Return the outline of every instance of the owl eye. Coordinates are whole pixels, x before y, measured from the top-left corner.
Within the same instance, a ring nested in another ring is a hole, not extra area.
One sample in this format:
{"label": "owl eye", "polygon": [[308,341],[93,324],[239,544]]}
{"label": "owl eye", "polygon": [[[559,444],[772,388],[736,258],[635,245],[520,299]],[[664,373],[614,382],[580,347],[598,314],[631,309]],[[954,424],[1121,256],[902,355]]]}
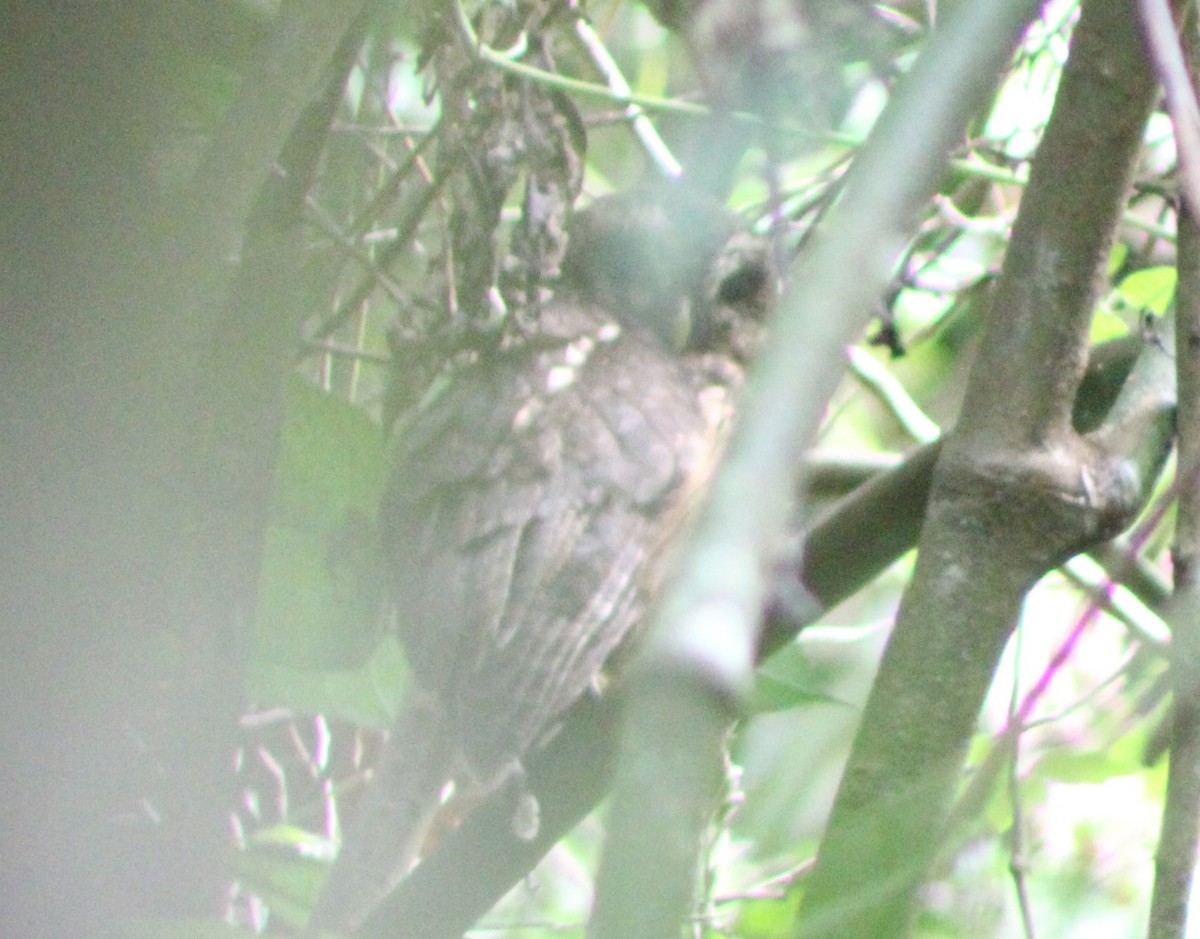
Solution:
{"label": "owl eye", "polygon": [[721,304],[738,307],[739,311],[756,319],[764,318],[770,306],[776,277],[768,243],[763,239],[740,232],[732,238],[714,264],[714,272],[716,279],[715,300]]}
{"label": "owl eye", "polygon": [[746,266],[735,271],[721,281],[718,287],[717,297],[720,302],[731,305],[750,304],[752,307],[768,288],[769,282],[769,273],[764,266]]}

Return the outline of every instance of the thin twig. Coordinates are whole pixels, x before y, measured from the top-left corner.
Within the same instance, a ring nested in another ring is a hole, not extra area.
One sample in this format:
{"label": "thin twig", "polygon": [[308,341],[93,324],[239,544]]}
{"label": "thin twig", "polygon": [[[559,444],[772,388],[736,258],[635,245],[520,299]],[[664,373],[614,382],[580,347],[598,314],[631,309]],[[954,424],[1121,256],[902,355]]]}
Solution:
{"label": "thin twig", "polygon": [[1035,930],[1031,905],[1028,892],[1027,874],[1028,864],[1025,852],[1024,830],[1025,822],[1020,787],[1019,762],[1021,725],[1019,721],[1019,709],[1020,688],[1019,683],[1020,663],[1023,644],[1023,630],[1019,627],[1015,635],[1013,663],[1014,677],[1009,702],[1009,726],[1013,733],[1011,751],[1008,762],[1009,768],[1008,779],[1012,811],[1009,866],[1025,933],[1027,939],[1035,939]]}
{"label": "thin twig", "polygon": [[1195,341],[1200,332],[1200,195],[1200,122],[1192,83],[1197,72],[1198,37],[1190,29],[1185,63],[1168,7],[1143,1],[1138,3],[1151,52],[1166,90],[1168,105],[1175,123],[1178,165],[1184,197],[1178,219],[1177,280],[1175,303],[1178,450],[1175,486],[1178,502],[1172,557],[1175,589],[1169,618],[1173,631],[1171,666],[1173,701],[1168,780],[1156,855],[1155,876],[1147,934],[1152,939],[1180,939],[1187,934],[1188,916],[1197,851],[1196,834],[1200,810],[1200,613],[1200,443],[1195,422],[1200,412],[1200,360]]}
{"label": "thin twig", "polygon": [[423,160],[424,151],[434,140],[439,139],[440,121],[414,145],[409,142],[409,156],[400,167],[395,168],[384,184],[378,188],[371,200],[348,230],[349,237],[356,239],[362,238],[377,222],[385,210],[398,196],[403,183],[414,169],[426,175]]}
{"label": "thin twig", "polygon": [[354,238],[341,230],[334,219],[320,204],[312,194],[306,196],[306,206],[310,212],[310,218],[336,246],[370,273],[377,285],[392,299],[401,303],[405,292],[390,276],[386,271],[378,267],[368,252],[364,250]]}
{"label": "thin twig", "polygon": [[378,283],[375,271],[384,269],[409,246],[427,209],[453,170],[453,164],[443,168],[433,182],[422,191],[416,202],[398,229],[397,239],[380,253],[369,273],[347,297],[327,320],[319,326],[310,338],[315,341],[328,338],[355,314]]}
{"label": "thin twig", "polygon": [[355,360],[385,367],[391,363],[391,356],[333,342],[329,340],[323,341],[308,341],[304,343],[305,347],[311,351],[317,353]]}
{"label": "thin twig", "polygon": [[[713,111],[707,106],[674,98],[669,99],[629,92],[619,92],[607,86],[572,78],[519,61],[514,55],[521,47],[519,43],[513,49],[502,51],[495,50],[479,40],[461,8],[461,4],[455,4],[458,10],[457,25],[468,43],[468,47],[477,58],[499,69],[549,87],[585,96],[604,99],[626,106],[635,105],[644,110],[703,118],[712,117]],[[829,143],[854,145],[856,138],[824,130],[818,132],[798,125],[792,121],[779,121],[772,124],[778,131],[802,138]],[[755,125],[767,124],[761,115],[744,111],[732,111],[722,115],[736,122]]]}
{"label": "thin twig", "polygon": [[[1165,622],[1122,581],[1115,581],[1100,563],[1088,555],[1079,555],[1062,566],[1061,571],[1069,580],[1090,593],[1103,612],[1121,623],[1139,642],[1164,653],[1170,642],[1170,631]],[[1122,562],[1128,568],[1131,560],[1127,556]]]}
{"label": "thin twig", "polygon": [[[1028,163],[1023,163],[1020,167],[1013,169],[987,162],[973,152],[968,157],[951,160],[951,166],[955,172],[1008,185],[1026,186],[1028,182]],[[1157,222],[1142,218],[1131,212],[1127,211],[1122,214],[1122,224],[1129,228],[1140,231],[1173,244],[1177,241],[1175,230]]]}
{"label": "thin twig", "polygon": [[849,346],[847,350],[850,366],[858,379],[881,400],[908,434],[917,442],[928,443],[941,437],[941,428],[926,415],[891,372],[873,356],[856,346]]}
{"label": "thin twig", "polygon": [[[574,37],[606,80],[606,95],[624,104],[624,116],[649,156],[662,173],[670,179],[683,176],[683,169],[648,118],[642,102],[636,101],[631,88],[605,45],[586,18],[580,15],[574,19]],[[526,50],[527,42],[524,32],[510,50],[498,51],[485,44],[473,28],[460,0],[454,2],[455,22],[467,48],[481,60],[501,69],[545,85],[584,94],[593,94],[598,86],[591,86],[517,61]],[[698,113],[707,113],[707,109],[701,109]]]}
{"label": "thin twig", "polygon": [[1177,155],[1177,168],[1181,189],[1193,212],[1200,216],[1200,109],[1180,44],[1177,26],[1168,0],[1138,0],[1137,6],[1146,44],[1157,75],[1164,88],[1167,107],[1174,125]]}
{"label": "thin twig", "polygon": [[581,16],[575,18],[574,32],[576,37],[604,78],[609,88],[616,96],[630,101],[623,111],[632,129],[648,155],[662,174],[670,178],[680,178],[683,174],[683,169],[659,134],[643,108],[631,100],[632,90],[607,48],[588,20]]}

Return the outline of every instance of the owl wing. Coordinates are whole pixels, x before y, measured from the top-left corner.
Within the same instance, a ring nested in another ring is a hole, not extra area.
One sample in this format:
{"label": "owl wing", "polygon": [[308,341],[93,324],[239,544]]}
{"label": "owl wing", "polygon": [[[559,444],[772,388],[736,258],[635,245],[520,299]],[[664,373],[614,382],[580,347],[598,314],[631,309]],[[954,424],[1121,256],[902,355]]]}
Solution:
{"label": "owl wing", "polygon": [[642,617],[647,603],[645,569],[656,561],[671,506],[703,459],[710,436],[691,372],[650,338],[617,329],[597,313],[568,341],[535,351],[527,349],[468,369],[408,430],[400,445],[395,474],[382,514],[392,568],[397,620],[418,685],[439,707],[472,774],[485,786],[528,750],[551,723],[593,683],[606,659]]}

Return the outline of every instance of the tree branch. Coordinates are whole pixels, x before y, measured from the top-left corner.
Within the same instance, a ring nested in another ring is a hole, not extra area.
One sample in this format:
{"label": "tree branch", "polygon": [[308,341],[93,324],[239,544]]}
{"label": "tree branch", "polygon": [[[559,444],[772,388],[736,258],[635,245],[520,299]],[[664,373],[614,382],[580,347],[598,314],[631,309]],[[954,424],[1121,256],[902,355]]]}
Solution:
{"label": "tree branch", "polygon": [[[942,28],[890,104],[856,162],[844,198],[830,214],[826,228],[797,269],[767,350],[756,365],[730,449],[679,575],[669,587],[640,665],[634,667],[629,688],[629,723],[607,849],[602,864],[591,932],[597,938],[676,936],[690,896],[699,831],[706,819],[700,808],[716,769],[710,755],[719,747],[751,676],[765,586],[761,565],[782,529],[795,466],[821,419],[823,407],[840,375],[838,351],[859,332],[892,271],[898,249],[923,203],[932,195],[969,117],[985,105],[1021,31],[1036,10],[1036,3],[995,2],[966,5]],[[687,703],[672,722],[653,717],[666,687]],[[639,897],[662,900],[632,904],[622,887],[640,870]]]}
{"label": "tree branch", "polygon": [[[799,933],[805,936],[872,937],[906,934],[916,888],[938,848],[977,715],[1028,588],[1043,574],[1073,554],[1114,534],[1131,520],[1168,450],[1170,425],[1159,408],[1127,409],[1087,438],[1076,433],[1070,419],[1086,356],[1091,317],[1155,89],[1138,45],[1130,40],[1137,26],[1131,7],[1093,0],[1085,5],[1048,127],[1034,161],[978,359],[973,367],[959,423],[946,441],[937,467],[917,565],[863,717],[812,877],[806,886]],[[1130,456],[1135,440],[1145,447]]]}
{"label": "tree branch", "polygon": [[[1177,279],[1175,327],[1179,433],[1177,467],[1178,506],[1172,552],[1175,591],[1170,618],[1172,629],[1171,677],[1173,696],[1169,774],[1155,867],[1155,878],[1148,929],[1149,939],[1181,939],[1186,934],[1188,905],[1197,853],[1196,835],[1200,814],[1200,576],[1200,438],[1196,434],[1200,411],[1200,227],[1197,223],[1197,202],[1189,197],[1178,212]],[[1194,137],[1200,125],[1186,126],[1176,116],[1181,176],[1200,183],[1184,164],[1184,136]],[[1196,108],[1191,76],[1195,71],[1196,37],[1190,41],[1191,72],[1180,62],[1191,110]]]}
{"label": "tree branch", "polygon": [[[611,786],[617,720],[608,699],[586,698],[566,716],[561,731],[526,763],[528,787],[538,795],[541,817],[537,838],[527,842],[511,838],[514,793],[496,797],[440,842],[438,850],[422,862],[363,927],[364,939],[394,939],[398,922],[427,939],[457,939],[533,868],[545,854],[598,804]],[[780,566],[764,611],[764,626],[757,658],[759,662],[794,639],[801,629],[868,584],[917,542],[940,443],[916,449],[900,466],[875,476],[817,518],[802,536],[803,552]],[[1089,370],[1077,417],[1098,426],[1129,374],[1138,345],[1120,340],[1101,348]]]}

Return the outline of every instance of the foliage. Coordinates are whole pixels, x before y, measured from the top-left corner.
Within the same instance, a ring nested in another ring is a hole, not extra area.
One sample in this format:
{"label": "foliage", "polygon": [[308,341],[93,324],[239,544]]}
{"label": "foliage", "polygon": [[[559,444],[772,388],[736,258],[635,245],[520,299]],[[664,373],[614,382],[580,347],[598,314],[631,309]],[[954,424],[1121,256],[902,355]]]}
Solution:
{"label": "foliage", "polygon": [[[561,261],[558,208],[671,175],[673,163],[742,214],[794,276],[853,183],[863,143],[940,26],[938,3],[799,2],[738,19],[728,3],[590,3],[585,19],[573,3],[412,4],[386,15],[367,3],[333,64],[304,62],[305,114],[285,130],[309,157],[274,174],[301,187],[281,195],[257,174],[255,220],[283,218],[283,237],[240,218],[237,252],[245,268],[271,250],[290,257],[285,328],[300,324],[294,348],[275,350],[291,364],[249,578],[252,614],[225,596],[243,631],[231,646],[240,721],[221,759],[233,754],[239,800],[227,806],[240,855],[226,873],[225,932],[185,917],[149,920],[143,932],[166,936],[268,933],[299,929],[407,683],[403,652],[387,627],[374,512],[387,477],[387,438],[454,367],[500,345],[521,328],[520,313]],[[1168,587],[1175,490],[1168,479],[1121,526],[1133,533],[1085,544],[1102,566],[1064,557],[1028,588],[954,783],[954,805],[921,890],[913,935],[926,937],[1030,935],[1107,937],[1142,935],[1151,901],[1155,834],[1167,787],[1164,767],[1148,758],[1167,710]],[[993,303],[1080,13],[1078,2],[1049,0],[1028,28],[986,112],[975,116],[935,194],[898,252],[887,292],[858,338],[805,464],[809,492],[793,522],[797,533],[843,510],[845,492],[955,427],[971,380],[970,367],[1002,311]],[[913,554],[897,551],[876,578],[840,601],[759,665],[729,750],[726,797],[706,835],[691,934],[756,939],[793,935],[836,793],[890,630],[915,571]],[[208,169],[196,141],[222,140],[223,124],[257,90],[258,71],[302,4],[226,3],[218,13],[181,3],[172,16],[181,35],[160,52],[169,75],[145,156],[157,200],[185,203]],[[1177,295],[1175,149],[1165,103],[1148,122],[1089,328],[1094,363],[1077,405],[1084,410],[1097,384],[1120,387],[1131,364],[1118,350],[1163,343]],[[583,935],[607,820],[603,809],[585,816],[476,927],[476,935]],[[185,696],[188,625],[172,624],[152,671]],[[710,38],[733,23],[747,24],[724,48]],[[846,550],[883,537],[867,525]],[[192,26],[204,29],[204,43],[182,42]],[[1116,394],[1100,390],[1100,422]],[[295,129],[316,114],[311,140]],[[252,302],[246,317],[274,315]]]}
{"label": "foliage", "polygon": [[[921,935],[1014,934],[1012,899],[995,885],[1019,798],[1030,882],[1056,935],[1067,921],[1087,922],[1089,935],[1129,935],[1144,914],[1148,877],[1135,860],[1150,842],[1122,843],[1120,818],[1138,805],[1151,816],[1162,782],[1138,760],[1146,730],[1138,715],[1142,692],[1162,669],[1113,614],[1102,616],[1070,653],[1021,739],[1014,791],[993,780],[985,813],[974,818],[953,841],[926,898]],[[997,275],[1077,12],[1070,3],[1050,4],[1028,33],[993,104],[903,254],[881,319],[862,339],[874,369],[849,376],[835,395],[816,455],[904,450],[924,436],[907,416],[913,407],[938,423],[952,423],[992,282]],[[355,64],[308,218],[316,233],[309,261],[334,312],[310,319],[306,372],[325,388],[379,414],[384,379],[371,360],[340,356],[339,349],[383,350],[398,312],[407,338],[428,333],[429,279],[415,250],[434,255],[448,223],[435,207],[417,215],[422,187],[442,185],[438,168],[421,180],[427,135],[437,134],[436,113],[423,103],[429,76],[412,68],[413,51],[390,52],[386,32],[376,33]],[[739,801],[712,842],[707,935],[788,936],[802,871],[820,835],[848,739],[907,572],[902,565],[765,664],[759,676],[758,714],[743,723],[734,747]],[[320,569],[321,544],[332,537],[339,503],[369,509],[371,481],[358,497],[345,488],[378,461],[320,413],[336,413],[312,395],[301,395],[287,424],[275,499],[291,516],[269,538],[261,592],[259,658],[276,676],[251,693],[262,703],[287,705],[362,721],[363,707],[304,691],[301,676],[278,672],[286,664],[360,659],[367,610],[345,619],[346,595]],[[826,100],[810,103],[829,123],[767,136],[747,149],[728,185],[735,205],[774,228],[789,254],[802,248],[838,192],[858,144],[928,29],[914,9],[900,15],[886,63],[822,46]],[[685,147],[702,118],[671,112],[696,84],[697,63],[689,63],[679,41],[632,5],[612,4],[591,14],[648,113]],[[1157,176],[1140,179],[1112,275],[1103,339],[1138,331],[1142,312],[1163,313],[1171,293],[1170,242],[1158,233],[1170,205],[1154,193]],[[1007,687],[1028,688],[1090,601],[1072,583],[1050,578],[1031,593],[1023,610],[1020,647],[1002,666],[993,700],[982,716],[973,765],[981,772],[1008,719]],[[597,821],[590,821],[545,860],[535,894],[522,888],[487,918],[489,922],[583,922],[587,900],[572,871],[593,856]],[[572,97],[588,130],[586,199],[642,175],[636,139],[612,116],[620,107],[594,93]],[[558,74],[589,82],[591,68],[563,29],[554,34]],[[1104,894],[1078,890],[1079,879],[1105,878]],[[519,187],[512,188],[504,219],[520,212]],[[1091,810],[1081,817],[1063,807],[1085,797]],[[411,29],[392,38],[402,50],[416,39]],[[331,485],[309,485],[299,476],[331,476]],[[1093,797],[1111,789],[1119,806]],[[326,599],[310,596],[323,583]]]}

